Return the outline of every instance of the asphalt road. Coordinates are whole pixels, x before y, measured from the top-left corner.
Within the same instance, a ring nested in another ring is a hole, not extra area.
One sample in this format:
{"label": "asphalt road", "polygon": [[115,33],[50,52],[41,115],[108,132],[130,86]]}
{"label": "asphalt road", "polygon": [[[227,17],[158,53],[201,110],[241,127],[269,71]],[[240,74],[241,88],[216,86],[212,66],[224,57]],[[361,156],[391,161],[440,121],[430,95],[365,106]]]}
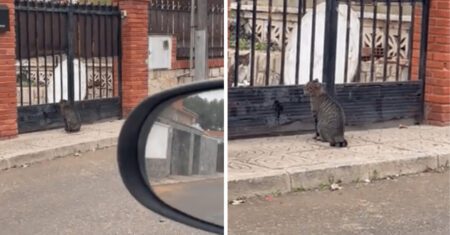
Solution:
{"label": "asphalt road", "polygon": [[[208,234],[203,232],[166,219],[149,211],[136,202],[122,184],[117,168],[114,148],[81,155],[77,157],[69,157],[32,165],[26,168],[17,168],[4,171],[0,171],[0,234],[10,235],[35,234],[171,234]],[[176,201],[184,197],[180,193],[178,198],[171,199]],[[212,211],[211,215],[217,218],[217,211]]]}
{"label": "asphalt road", "polygon": [[291,193],[270,199],[265,197],[253,198],[240,205],[229,206],[229,234],[243,234],[247,235],[256,234],[290,234],[321,234],[363,235],[367,234],[392,235],[450,235],[450,175],[448,171],[444,173],[428,173],[412,176],[407,176],[392,180],[377,181],[369,184],[362,183],[351,185],[344,185],[344,188],[338,191],[312,191]]}
{"label": "asphalt road", "polygon": [[164,185],[152,186],[157,196],[165,201],[169,205],[198,218],[217,224],[223,225],[224,219],[223,204],[224,206],[223,178],[220,179],[204,180],[186,183],[180,183]]}

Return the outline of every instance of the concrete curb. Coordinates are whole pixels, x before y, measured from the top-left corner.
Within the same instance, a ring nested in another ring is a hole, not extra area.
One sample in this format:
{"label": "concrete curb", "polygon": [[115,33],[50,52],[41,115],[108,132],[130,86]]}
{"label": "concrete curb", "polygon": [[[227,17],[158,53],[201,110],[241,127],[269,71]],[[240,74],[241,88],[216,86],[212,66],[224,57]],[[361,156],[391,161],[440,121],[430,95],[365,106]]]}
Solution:
{"label": "concrete curb", "polygon": [[344,165],[311,170],[299,169],[292,169],[276,172],[271,175],[229,180],[228,183],[228,199],[233,200],[238,198],[277,193],[284,193],[318,188],[324,185],[328,185],[334,182],[339,182],[343,184],[353,183],[368,179],[372,180],[385,178],[389,176],[398,176],[423,172],[429,170],[434,170],[444,167],[449,167],[450,163],[450,153],[445,155],[427,156],[412,158],[357,164]]}
{"label": "concrete curb", "polygon": [[224,178],[224,176],[221,172],[220,174],[208,175],[200,175],[183,177],[177,177],[169,179],[165,179],[161,181],[152,181],[151,184],[153,186],[164,186],[182,183],[191,183],[203,181],[209,181],[213,180],[222,179]]}
{"label": "concrete curb", "polygon": [[27,153],[14,155],[4,159],[0,159],[0,170],[5,170],[7,169],[44,161],[62,157],[72,156],[78,153],[84,153],[97,150],[106,148],[116,146],[118,138],[116,137],[109,137],[107,138],[101,139],[93,141],[88,141],[80,143],[72,144],[51,148],[50,147],[46,149],[34,152]]}

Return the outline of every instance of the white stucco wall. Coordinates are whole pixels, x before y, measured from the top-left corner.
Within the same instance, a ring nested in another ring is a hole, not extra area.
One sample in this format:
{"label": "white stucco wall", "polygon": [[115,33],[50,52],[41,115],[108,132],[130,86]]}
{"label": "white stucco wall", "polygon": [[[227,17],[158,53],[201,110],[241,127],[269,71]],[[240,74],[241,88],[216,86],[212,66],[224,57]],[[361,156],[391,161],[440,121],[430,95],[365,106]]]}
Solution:
{"label": "white stucco wall", "polygon": [[[311,42],[311,38],[313,14],[311,9],[302,17],[301,32],[301,42],[299,70],[299,84],[304,84],[308,82],[310,74]],[[325,10],[326,3],[317,4],[316,13],[315,39],[314,46],[314,54],[313,79],[317,78],[322,81],[323,56],[324,44]],[[344,82],[345,50],[345,45],[347,22],[347,6],[340,3],[338,14],[338,23],[336,55],[336,62],[335,83],[339,84]],[[353,10],[351,10],[350,21],[349,47],[348,56],[348,76],[347,81],[351,81],[356,73],[358,61],[359,32],[360,24],[358,14]],[[285,75],[284,82],[288,85],[295,84],[295,73],[297,50],[297,28],[295,27],[288,42],[286,50]]]}
{"label": "white stucco wall", "polygon": [[[53,81],[49,81],[49,84],[47,88],[48,96],[48,102],[51,103],[55,100],[55,102],[59,102],[62,99],[68,100],[68,81],[67,58],[63,56],[62,63],[57,63],[59,64],[55,67],[54,76],[54,86]],[[75,101],[79,101],[84,99],[86,95],[86,69],[84,61],[79,61],[78,59],[74,59],[74,95]],[[81,97],[80,94],[80,88],[81,90]],[[60,89],[62,84],[62,90]],[[55,96],[53,93],[55,90]],[[60,75],[62,71],[62,76]]]}

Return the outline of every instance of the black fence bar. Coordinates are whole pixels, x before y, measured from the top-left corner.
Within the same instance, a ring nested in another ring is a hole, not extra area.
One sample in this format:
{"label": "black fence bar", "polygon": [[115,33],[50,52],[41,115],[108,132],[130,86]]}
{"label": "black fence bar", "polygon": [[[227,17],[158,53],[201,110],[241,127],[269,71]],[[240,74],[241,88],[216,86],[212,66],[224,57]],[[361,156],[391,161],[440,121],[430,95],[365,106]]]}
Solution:
{"label": "black fence bar", "polygon": [[240,34],[240,21],[241,5],[241,1],[239,0],[237,0],[236,22],[235,41],[235,56],[234,67],[235,65],[234,72],[234,86],[238,86],[239,65],[239,54]]}
{"label": "black fence bar", "polygon": [[[107,57],[105,58],[106,62],[106,68],[105,85],[105,90],[106,96],[104,97],[108,98],[109,88],[108,84],[109,82],[109,71],[108,62],[109,58]],[[104,15],[104,32],[105,42],[104,46],[105,54],[108,54],[108,40],[107,25],[107,19]],[[103,86],[101,84],[101,90]],[[107,6],[104,7],[107,8]]]}
{"label": "black fence bar", "polygon": [[[81,94],[81,58],[80,54],[81,56],[80,37],[80,27],[79,27],[81,23],[80,20],[80,15],[78,14],[76,14],[76,41],[77,45],[76,46],[78,54],[77,61],[78,59],[78,99],[80,100],[82,99]],[[78,4],[77,5],[78,7]]]}
{"label": "black fence bar", "polygon": [[[40,83],[39,64],[39,57],[35,57],[36,65],[36,76],[37,94],[37,104],[40,104]],[[35,22],[34,20],[35,26],[35,46],[36,54],[38,54],[37,49],[38,48],[39,36],[38,31],[39,33],[38,26],[38,12],[34,12],[34,16]]]}
{"label": "black fence bar", "polygon": [[[55,52],[53,44],[54,46],[55,44],[53,34],[54,36],[54,12],[49,13],[51,14],[51,19],[51,34],[52,36],[50,38],[52,47],[51,45],[52,66],[52,77],[53,95],[53,103],[57,102],[56,101],[56,93],[55,74]],[[53,1],[51,4],[51,7],[53,10],[54,6]],[[19,59],[19,61],[21,57],[22,58],[21,56]]]}
{"label": "black fence bar", "polygon": [[[31,64],[30,49],[30,45],[29,38],[30,40],[29,34],[30,30],[29,17],[30,12],[28,9],[26,12],[26,33],[27,31],[26,38],[27,49],[28,59],[27,57],[28,65],[28,81],[29,91],[28,89],[29,95],[29,105],[32,105],[32,101],[31,84]],[[26,4],[29,6],[29,0],[27,0]]]}
{"label": "black fence bar", "polygon": [[429,20],[430,0],[424,0],[422,6],[421,36],[420,49],[420,54],[419,69],[418,74],[421,86],[421,101],[419,121],[423,121],[425,113],[425,99],[426,69],[427,52],[428,44],[428,36]]}
{"label": "black fence bar", "polygon": [[[20,106],[23,106],[23,79],[24,81],[23,72],[23,67],[22,60],[19,60],[19,77],[20,95]],[[20,16],[17,16],[16,19],[16,25],[15,29],[18,40],[19,41],[21,41],[21,31],[17,29],[19,28],[18,25],[20,25]],[[20,46],[18,49],[19,56],[21,59],[22,55],[22,49]],[[17,5],[17,0],[16,3]]]}
{"label": "black fence bar", "polygon": [[[207,37],[206,39],[208,43],[208,46],[210,46],[214,48],[214,30],[212,26],[213,24],[214,26],[214,17],[211,17],[211,19],[207,21],[207,29],[208,35],[211,35],[211,37]],[[172,11],[170,13],[169,11],[170,18],[169,18],[173,23],[174,19],[174,12]],[[174,31],[177,26],[175,26],[171,27],[172,31],[170,33],[170,34],[174,34]],[[172,26],[168,23],[170,22],[166,22],[170,25],[167,26]]]}
{"label": "black fence bar", "polygon": [[302,17],[305,11],[305,4],[306,0],[299,0],[298,3],[297,23],[297,36],[296,55],[295,74],[295,84],[298,85],[299,79],[299,66],[300,62],[301,38],[301,31]]}
{"label": "black fence bar", "polygon": [[[168,17],[166,17],[165,27],[166,27],[168,34],[174,34],[174,30],[175,26],[171,27],[172,26],[170,21],[174,22],[173,21],[174,11],[168,11]],[[208,20],[207,25],[214,19],[212,18]],[[206,25],[209,34],[211,34],[211,33],[210,29]],[[169,9],[172,8],[172,10],[173,10],[173,6],[171,7],[169,5]],[[207,37],[206,40],[207,43],[209,41]]]}
{"label": "black fence bar", "polygon": [[[115,56],[112,56],[112,77],[111,81],[112,91],[112,95],[110,96],[114,97],[115,95],[115,91],[116,87],[114,83],[115,79],[116,81],[115,71],[116,67],[115,66]],[[111,34],[110,37],[112,42],[113,41],[115,40],[114,35],[114,30],[117,28],[114,28],[115,19],[113,18],[110,24],[111,32],[110,30]],[[114,53],[116,53],[117,52],[114,45],[116,44],[112,43],[111,44],[111,48]]]}
{"label": "black fence bar", "polygon": [[324,45],[323,72],[323,82],[325,83],[328,94],[334,95],[335,91],[334,87],[335,83],[335,69],[336,53],[337,31],[337,24],[338,14],[336,10],[339,4],[334,0],[327,0],[326,6],[325,29],[324,31],[328,33],[325,34]]}
{"label": "black fence bar", "polygon": [[270,61],[271,45],[271,41],[272,15],[272,0],[269,0],[269,5],[268,18],[267,39],[266,58],[266,71],[265,84],[266,86],[269,85],[270,73]]}
{"label": "black fence bar", "polygon": [[357,74],[358,81],[362,80],[361,79],[361,70],[362,46],[364,44],[363,40],[364,40],[363,35],[363,31],[364,7],[364,0],[360,0],[360,21],[359,38],[358,53],[358,57]]}
{"label": "black fence bar", "polygon": [[[85,71],[85,90],[86,94],[84,98],[89,98],[89,85],[88,80],[89,82],[88,75],[89,77],[88,64],[88,52],[87,43],[86,43],[88,40],[88,26],[87,22],[89,18],[87,17],[88,16],[84,17],[84,42],[85,40],[84,47],[84,53]],[[87,5],[84,5],[84,8],[87,9],[89,8],[89,5],[85,4]]]}
{"label": "black fence bar", "polygon": [[[351,11],[350,13],[351,7],[351,1],[349,0],[347,0],[346,5],[347,3],[347,13],[346,28],[345,47],[345,58],[344,77],[344,83],[347,83],[348,67],[348,59],[349,41],[350,23],[350,19]],[[361,23],[362,25],[362,22]]]}
{"label": "black fence bar", "polygon": [[[313,79],[314,74],[313,73],[314,62],[315,40],[316,22],[316,6],[317,4],[316,0],[313,0],[313,15],[311,31],[311,41],[310,64],[310,68],[309,81],[312,81]],[[326,29],[325,32],[327,32]],[[328,5],[328,2],[327,3]]]}
{"label": "black fence bar", "polygon": [[287,11],[287,0],[284,0],[283,3],[283,10],[282,29],[282,40],[281,44],[282,48],[281,57],[281,64],[280,79],[279,84],[282,85],[284,84],[284,75],[285,55],[286,37]]}
{"label": "black fence bar", "polygon": [[384,52],[383,50],[384,56],[383,63],[384,61],[383,68],[383,81],[386,81],[387,65],[389,47],[388,42],[389,44],[389,29],[390,19],[391,5],[390,0],[386,0],[387,11],[386,14],[386,26],[384,34],[385,34],[384,47]]}
{"label": "black fence bar", "polygon": [[[59,53],[59,60],[60,76],[60,97],[61,99],[64,97],[63,90],[63,67],[64,69],[63,63],[63,59],[62,50],[60,50]],[[62,13],[60,12],[58,12],[58,21],[59,43],[59,48],[63,48],[63,41],[62,43],[63,37],[63,32],[61,27],[62,17]],[[58,99],[57,102],[59,102]]]}
{"label": "black fence bar", "polygon": [[[91,47],[91,62],[92,80],[92,84],[89,84],[89,85],[92,89],[92,98],[94,99],[96,98],[95,87],[95,65],[94,61],[95,57],[95,47]],[[95,46],[96,44],[97,46],[98,42],[95,42],[94,25],[94,16],[96,16],[92,13],[93,14],[90,14],[91,23],[90,21],[91,33],[91,37]],[[93,5],[91,3],[90,7],[91,9],[95,9]]]}
{"label": "black fence bar", "polygon": [[377,0],[373,0],[373,15],[372,34],[372,41],[371,50],[372,48],[371,55],[371,63],[370,76],[370,80],[371,82],[374,81],[375,66],[374,61],[375,63],[375,43],[376,37],[377,11]]}
{"label": "black fence bar", "polygon": [[[102,98],[102,92],[101,85],[103,81],[102,78],[102,59],[101,52],[100,52],[102,47],[100,42],[101,40],[101,21],[102,17],[101,16],[97,16],[98,32],[97,30],[98,41],[99,43],[97,44],[98,46],[97,50],[99,51],[98,55],[99,55],[98,59],[99,63],[99,84],[95,84],[95,79],[94,82],[94,87],[93,89],[95,90],[96,85],[99,85],[100,89],[99,90],[99,98]],[[100,6],[96,6],[101,9],[104,7]]]}
{"label": "black fence bar", "polygon": [[402,28],[403,20],[402,22],[403,16],[403,10],[402,1],[399,1],[399,14],[398,27],[397,36],[398,34],[397,41],[397,45],[398,43],[397,49],[397,53],[396,51],[397,56],[396,61],[396,75],[395,77],[396,81],[399,81],[399,77],[400,61],[400,52],[402,36],[402,31],[401,33]]}
{"label": "black fence bar", "polygon": [[[219,35],[224,33],[224,17],[220,17],[220,33]],[[222,35],[220,38],[220,45],[222,45],[222,53],[224,53],[224,38]],[[221,15],[224,15],[224,11],[223,6],[220,11]]]}
{"label": "black fence bar", "polygon": [[[44,71],[45,77],[44,77],[45,95],[45,102],[43,103],[47,104],[48,102],[48,83],[47,64],[47,58],[46,35],[46,17],[43,13],[43,25],[42,23],[43,29],[43,42],[44,56]],[[48,3],[42,3],[44,4],[48,5]]]}
{"label": "black fence bar", "polygon": [[308,0],[303,0],[302,3],[302,17],[306,12],[306,1]]}
{"label": "black fence bar", "polygon": [[413,45],[414,32],[415,20],[415,0],[410,0],[411,6],[411,21],[409,34],[409,38],[408,47],[409,45],[408,54],[408,62],[409,60],[408,67],[408,79],[410,80],[414,80],[411,78],[412,70],[412,63],[413,57],[412,59]]}
{"label": "black fence bar", "polygon": [[254,0],[253,2],[253,6],[252,11],[253,9],[252,16],[252,26],[251,45],[251,53],[250,76],[250,86],[253,86],[254,84],[254,79],[255,73],[254,75],[255,57],[255,50],[256,32],[256,28],[257,0]]}
{"label": "black fence bar", "polygon": [[68,89],[68,100],[73,103],[74,101],[74,77],[75,79],[74,72],[74,48],[73,44],[74,32],[74,18],[73,5],[69,3],[68,8],[69,12],[68,10],[66,25],[68,30],[67,31],[67,40],[68,44],[67,49],[67,74],[68,79],[67,83]]}

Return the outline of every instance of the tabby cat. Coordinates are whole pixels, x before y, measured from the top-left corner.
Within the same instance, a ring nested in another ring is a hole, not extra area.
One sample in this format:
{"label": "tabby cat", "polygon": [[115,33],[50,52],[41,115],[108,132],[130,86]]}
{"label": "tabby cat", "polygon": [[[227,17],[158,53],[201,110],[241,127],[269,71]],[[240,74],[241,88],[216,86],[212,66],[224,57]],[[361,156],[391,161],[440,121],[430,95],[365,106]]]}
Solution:
{"label": "tabby cat", "polygon": [[69,102],[65,100],[61,100],[59,104],[61,113],[64,120],[65,127],[65,131],[68,132],[76,132],[80,131],[81,127],[81,119],[80,115],[72,104]]}
{"label": "tabby cat", "polygon": [[235,75],[235,63],[233,63],[229,66],[228,73],[228,85],[229,87],[236,86],[248,86],[250,82],[249,83],[249,79],[247,76],[248,72],[248,68],[250,60],[250,53],[248,53],[243,55],[239,55],[239,63],[238,70],[239,68],[238,80],[239,78],[238,84],[232,84],[234,83]]}
{"label": "tabby cat", "polygon": [[327,93],[321,83],[316,79],[307,83],[304,88],[304,93],[310,96],[310,100],[311,110],[313,114],[315,120],[316,134],[315,139],[318,139],[319,135],[322,141],[329,142],[330,146],[347,147],[347,142],[344,136],[345,115],[342,106],[333,98]]}

